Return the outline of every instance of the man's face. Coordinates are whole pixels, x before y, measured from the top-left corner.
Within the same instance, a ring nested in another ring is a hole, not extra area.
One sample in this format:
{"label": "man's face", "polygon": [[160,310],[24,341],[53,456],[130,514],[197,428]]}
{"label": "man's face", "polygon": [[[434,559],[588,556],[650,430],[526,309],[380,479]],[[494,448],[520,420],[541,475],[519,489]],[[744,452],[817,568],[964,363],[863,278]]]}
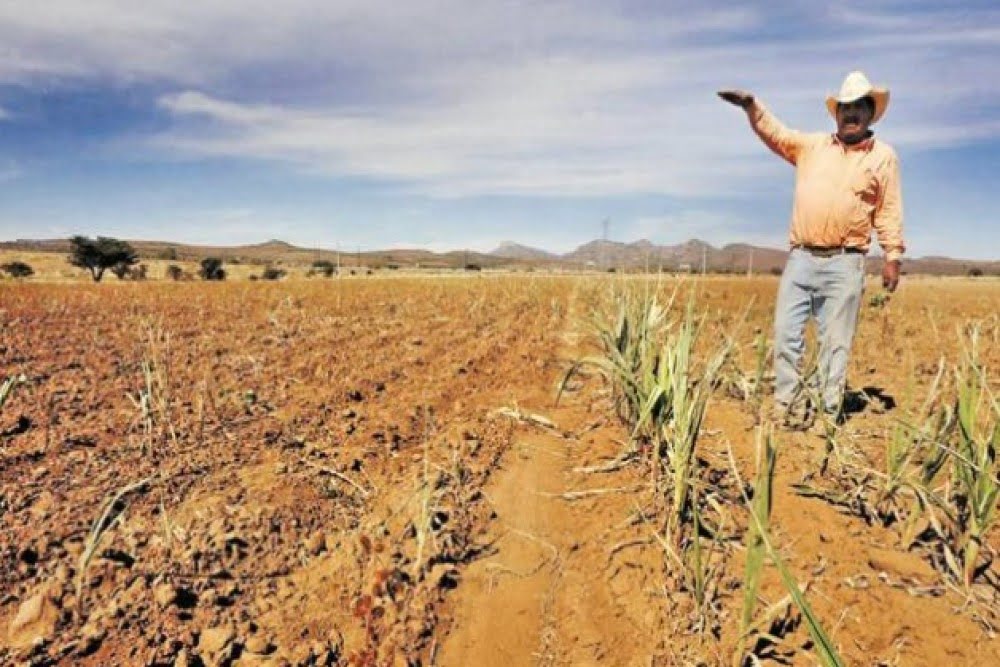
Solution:
{"label": "man's face", "polygon": [[838,103],[837,110],[837,132],[840,139],[846,143],[855,143],[867,137],[874,110],[874,105],[869,98],[862,98],[848,103]]}

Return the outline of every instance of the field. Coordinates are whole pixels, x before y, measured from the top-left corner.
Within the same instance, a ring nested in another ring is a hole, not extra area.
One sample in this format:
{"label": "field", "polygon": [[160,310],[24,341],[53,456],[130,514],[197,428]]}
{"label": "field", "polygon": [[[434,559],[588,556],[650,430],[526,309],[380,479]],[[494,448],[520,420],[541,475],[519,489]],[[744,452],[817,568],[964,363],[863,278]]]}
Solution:
{"label": "field", "polygon": [[[1000,281],[911,278],[883,304],[870,284],[849,372],[852,399],[848,422],[828,434],[773,428],[774,470],[768,468],[768,372],[756,360],[766,352],[777,278],[690,279],[476,276],[446,278],[365,277],[272,283],[0,283],[0,381],[13,377],[0,422],[0,664],[120,665],[667,665],[814,664],[939,666],[1000,664],[1000,566],[995,494],[977,511],[960,475],[973,475],[980,494],[996,483],[997,379],[1000,374]],[[662,393],[635,404],[596,334],[601,325],[622,341],[636,334],[634,314],[655,299],[667,320],[645,319],[658,359],[683,348],[685,312],[704,317],[687,370],[657,384]],[[706,401],[703,421],[680,416],[700,398]],[[956,449],[966,434],[984,458]],[[936,456],[940,463],[923,485],[916,482]],[[618,313],[630,314],[625,336]]]}

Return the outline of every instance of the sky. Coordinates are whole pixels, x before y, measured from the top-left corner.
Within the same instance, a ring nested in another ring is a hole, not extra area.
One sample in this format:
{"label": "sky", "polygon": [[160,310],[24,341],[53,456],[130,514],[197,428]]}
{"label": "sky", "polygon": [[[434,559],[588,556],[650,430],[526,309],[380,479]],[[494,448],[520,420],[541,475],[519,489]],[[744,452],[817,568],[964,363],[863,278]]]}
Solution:
{"label": "sky", "polygon": [[791,127],[814,132],[834,129],[823,101],[854,68],[891,90],[890,106],[875,133],[895,147],[902,167],[907,255],[1000,259],[997,183],[1000,163],[1000,9],[995,2],[782,2],[737,3],[603,0],[356,0],[145,0],[141,2],[113,0],[0,0],[0,240],[88,235],[226,245],[282,240],[308,247],[355,249],[402,247],[490,250],[506,240],[564,253],[600,236],[606,219],[611,240],[672,244],[698,237],[716,245],[743,241],[782,248],[786,242],[794,173],[754,137],[742,112],[718,100],[714,91],[730,87],[751,91]]}

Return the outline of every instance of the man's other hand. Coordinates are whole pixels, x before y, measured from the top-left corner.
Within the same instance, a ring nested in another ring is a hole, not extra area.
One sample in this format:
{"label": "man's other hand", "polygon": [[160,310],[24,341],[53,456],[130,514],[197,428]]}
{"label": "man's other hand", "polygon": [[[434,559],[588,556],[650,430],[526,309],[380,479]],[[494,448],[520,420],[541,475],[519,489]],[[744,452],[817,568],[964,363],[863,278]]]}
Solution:
{"label": "man's other hand", "polygon": [[737,90],[724,90],[718,92],[719,97],[733,105],[746,109],[754,103],[754,97],[752,94],[745,91]]}
{"label": "man's other hand", "polygon": [[882,273],[882,277],[883,287],[890,293],[895,291],[898,285],[900,276],[900,260],[894,260],[885,262]]}

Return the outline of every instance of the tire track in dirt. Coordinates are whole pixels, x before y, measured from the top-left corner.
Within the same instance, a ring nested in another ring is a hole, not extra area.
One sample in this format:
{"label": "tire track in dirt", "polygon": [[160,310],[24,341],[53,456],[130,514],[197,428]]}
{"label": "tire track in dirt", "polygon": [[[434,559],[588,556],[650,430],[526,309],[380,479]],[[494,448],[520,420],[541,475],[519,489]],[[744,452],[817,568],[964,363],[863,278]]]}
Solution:
{"label": "tire track in dirt", "polygon": [[[518,400],[523,413],[542,414],[557,425],[553,430],[522,423],[511,447],[486,492],[496,514],[492,530],[496,548],[493,554],[469,565],[450,605],[451,625],[433,664],[443,667],[538,665],[648,665],[656,646],[660,616],[661,602],[652,601],[658,564],[635,549],[625,563],[610,553],[635,507],[632,493],[573,494],[590,490],[632,488],[641,482],[631,470],[599,475],[580,473],[574,468],[614,457],[620,450],[619,431],[599,406],[590,406],[593,396],[583,392],[553,409],[551,387],[526,387]],[[567,340],[576,341],[573,332],[567,332]]]}

